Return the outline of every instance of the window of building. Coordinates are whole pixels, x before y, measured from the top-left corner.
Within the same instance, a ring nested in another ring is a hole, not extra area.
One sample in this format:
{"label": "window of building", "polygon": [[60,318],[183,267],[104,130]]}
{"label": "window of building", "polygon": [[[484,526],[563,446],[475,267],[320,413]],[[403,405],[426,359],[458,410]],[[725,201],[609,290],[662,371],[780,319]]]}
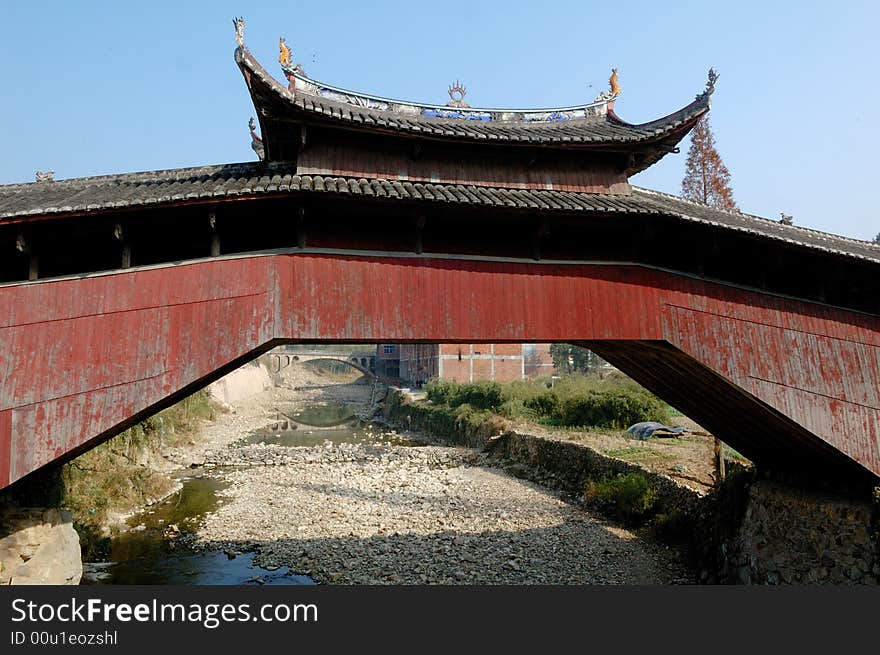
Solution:
{"label": "window of building", "polygon": [[392,345],[384,345],[383,348],[383,353],[387,355],[388,354],[394,354],[394,348],[396,348]]}

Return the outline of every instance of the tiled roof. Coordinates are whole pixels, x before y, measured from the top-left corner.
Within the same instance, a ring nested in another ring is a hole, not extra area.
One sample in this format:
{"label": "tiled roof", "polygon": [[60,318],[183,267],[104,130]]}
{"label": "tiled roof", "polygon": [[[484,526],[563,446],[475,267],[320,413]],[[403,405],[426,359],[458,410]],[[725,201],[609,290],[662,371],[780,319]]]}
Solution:
{"label": "tiled roof", "polygon": [[775,220],[737,211],[725,210],[686,200],[679,197],[651,190],[633,187],[634,198],[654,207],[662,214],[677,217],[685,220],[780,240],[791,243],[880,262],[880,245],[874,243],[792,225],[787,225]]}
{"label": "tiled roof", "polygon": [[[255,106],[274,115],[279,111],[290,113],[291,120],[298,118],[303,122],[330,122],[351,128],[389,131],[427,138],[452,138],[469,141],[550,144],[561,146],[634,144],[672,139],[676,143],[683,137],[693,124],[709,107],[709,93],[702,94],[686,107],[666,117],[640,125],[627,124],[611,111],[583,118],[553,121],[485,121],[448,118],[432,118],[395,111],[384,111],[333,100],[297,89],[294,93],[274,79],[246,50],[236,50],[236,60],[244,72]],[[260,121],[264,128],[263,139],[271,142],[274,129],[289,129],[287,125],[276,128],[268,121]]]}
{"label": "tiled roof", "polygon": [[789,225],[742,213],[716,209],[657,192],[634,187],[632,195],[589,194],[551,190],[506,189],[467,185],[421,183],[395,179],[374,179],[297,175],[294,164],[251,162],[246,163],[199,167],[0,186],[0,224],[31,216],[56,216],[191,202],[209,202],[215,199],[296,193],[354,195],[386,200],[443,203],[561,213],[615,213],[670,216],[681,220],[709,225],[880,263],[880,245]]}

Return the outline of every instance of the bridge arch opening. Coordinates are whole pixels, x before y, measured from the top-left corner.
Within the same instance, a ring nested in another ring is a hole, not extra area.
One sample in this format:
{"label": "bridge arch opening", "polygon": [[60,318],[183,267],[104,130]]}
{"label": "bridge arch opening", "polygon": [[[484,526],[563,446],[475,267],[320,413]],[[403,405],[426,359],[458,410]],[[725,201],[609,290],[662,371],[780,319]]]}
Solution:
{"label": "bridge arch opening", "polygon": [[[876,483],[880,470],[880,318],[810,301],[777,296],[645,266],[620,263],[558,263],[357,255],[333,252],[246,255],[86,276],[0,286],[1,305],[13,308],[0,332],[0,367],[6,371],[0,403],[0,488],[53,460],[64,458],[168,405],[253,356],[285,343],[430,343],[503,343],[564,341],[583,344],[686,413],[753,461]],[[115,360],[113,348],[142,353],[137,361],[123,364]],[[392,288],[399,303],[374,302]],[[28,352],[45,352],[45,361],[25,362]],[[161,297],[143,290],[167,289]]]}

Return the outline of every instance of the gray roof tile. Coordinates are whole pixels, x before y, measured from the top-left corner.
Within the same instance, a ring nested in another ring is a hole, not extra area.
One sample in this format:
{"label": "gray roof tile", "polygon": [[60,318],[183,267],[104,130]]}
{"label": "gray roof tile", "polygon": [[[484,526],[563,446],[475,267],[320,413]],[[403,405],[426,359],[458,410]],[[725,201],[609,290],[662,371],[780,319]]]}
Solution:
{"label": "gray roof tile", "polygon": [[463,205],[525,208],[554,213],[595,213],[614,212],[647,215],[659,214],[682,220],[755,235],[873,262],[880,263],[880,245],[791,225],[739,212],[717,209],[658,192],[634,187],[630,195],[593,194],[534,189],[506,189],[470,185],[426,184],[404,180],[330,177],[297,174],[292,164],[252,162],[246,163],[167,170],[0,186],[0,224],[29,217],[70,215],[174,203],[193,198],[211,199],[284,193],[329,193],[397,199],[414,199]]}

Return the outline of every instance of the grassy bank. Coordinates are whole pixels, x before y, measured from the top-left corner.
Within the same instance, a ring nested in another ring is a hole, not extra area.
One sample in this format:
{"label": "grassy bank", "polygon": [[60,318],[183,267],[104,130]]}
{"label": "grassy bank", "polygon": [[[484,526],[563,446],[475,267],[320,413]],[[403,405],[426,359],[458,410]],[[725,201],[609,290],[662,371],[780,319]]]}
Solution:
{"label": "grassy bank", "polygon": [[510,419],[524,419],[561,427],[590,427],[622,429],[640,421],[656,421],[667,424],[671,419],[670,408],[665,403],[630,379],[602,379],[585,376],[571,376],[560,379],[551,386],[542,381],[488,382],[462,383],[438,380],[432,381],[427,387],[427,396],[433,403],[456,409],[467,406],[479,411],[488,411]]}
{"label": "grassy bank", "polygon": [[201,421],[213,418],[218,410],[206,391],[202,390],[132,427],[64,465],[61,472],[61,505],[72,511],[75,525],[81,538],[84,558],[90,559],[101,554],[108,544],[106,527],[114,514],[125,513],[163,497],[173,490],[174,484],[160,468],[161,450],[166,447],[175,447],[191,441]]}

